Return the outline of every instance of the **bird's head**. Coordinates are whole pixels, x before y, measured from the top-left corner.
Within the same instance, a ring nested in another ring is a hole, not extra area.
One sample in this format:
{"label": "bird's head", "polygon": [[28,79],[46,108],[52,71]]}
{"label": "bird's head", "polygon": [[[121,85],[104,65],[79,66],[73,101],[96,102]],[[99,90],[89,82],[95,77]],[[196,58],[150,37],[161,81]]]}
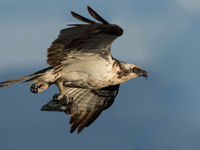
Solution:
{"label": "bird's head", "polygon": [[124,79],[121,79],[126,81],[139,77],[145,77],[147,80],[148,76],[147,72],[140,67],[140,66],[133,64],[129,64],[121,63],[124,69],[120,69],[121,71],[120,70],[118,75],[119,79],[120,77]]}
{"label": "bird's head", "polygon": [[142,68],[138,66],[134,66],[133,68],[132,66],[132,73],[136,75],[137,76],[141,77],[145,77],[147,80],[148,76],[148,75],[146,71],[142,69],[140,69]]}
{"label": "bird's head", "polygon": [[122,83],[127,81],[130,80],[134,79],[138,77],[145,77],[147,80],[148,76],[148,75],[146,71],[144,70],[139,66],[134,64],[130,64],[122,62],[115,63],[118,61],[115,61],[114,70],[116,70],[117,74],[116,78],[114,79],[117,84]]}

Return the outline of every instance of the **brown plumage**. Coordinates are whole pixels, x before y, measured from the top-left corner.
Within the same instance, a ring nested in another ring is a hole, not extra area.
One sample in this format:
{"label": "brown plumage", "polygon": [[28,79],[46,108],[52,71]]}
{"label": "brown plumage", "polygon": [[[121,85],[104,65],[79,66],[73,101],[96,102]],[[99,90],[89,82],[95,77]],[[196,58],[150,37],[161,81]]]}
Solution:
{"label": "brown plumage", "polygon": [[25,82],[33,84],[30,89],[34,93],[39,93],[47,89],[50,85],[55,84],[61,93],[54,95],[53,100],[42,107],[42,110],[47,111],[60,111],[71,115],[70,121],[71,127],[70,133],[77,129],[79,134],[84,128],[89,126],[104,110],[111,106],[118,92],[120,84],[138,77],[139,76],[147,77],[147,73],[138,66],[134,64],[128,64],[120,61],[112,57],[111,52],[111,46],[114,40],[123,34],[123,30],[118,25],[110,24],[92,9],[93,8],[88,7],[88,12],[96,21],[91,20],[71,11],[72,16],[81,21],[85,22],[85,24],[70,24],[71,27],[61,30],[58,37],[47,50],[47,63],[51,66],[47,68],[30,75],[20,78],[4,81],[6,82],[0,82],[0,88],[2,88],[18,82]]}
{"label": "brown plumage", "polygon": [[[59,36],[52,44],[48,49],[47,59],[47,63],[54,68],[62,64],[65,59],[68,58],[69,60],[70,55],[74,56],[75,54],[80,53],[85,53],[89,52],[102,54],[106,55],[110,55],[110,46],[113,41],[119,36],[123,35],[123,31],[119,26],[111,24],[110,24],[99,15],[92,9],[88,6],[88,11],[92,17],[101,22],[101,23],[96,22],[82,16],[72,11],[71,13],[74,18],[85,22],[89,24],[72,24],[73,27],[61,30]],[[99,53],[98,51],[94,51],[94,49],[99,49]],[[102,51],[102,48],[106,49],[104,50],[106,51]]]}
{"label": "brown plumage", "polygon": [[65,87],[65,95],[74,99],[74,103],[77,105],[78,111],[73,107],[67,107],[70,106],[66,103],[66,99],[59,100],[55,100],[55,99],[51,101],[42,107],[43,112],[44,111],[57,111],[66,112],[67,114],[71,114],[70,122],[71,126],[70,134],[71,133],[75,131],[76,127],[79,134],[84,128],[89,126],[92,122],[96,120],[96,118],[100,115],[102,111],[110,107],[114,101],[114,100],[117,95],[119,89],[119,85],[113,85],[115,86],[111,86],[96,90],[79,88],[73,88]]}
{"label": "brown plumage", "polygon": [[88,11],[92,17],[93,17],[97,20],[103,23],[104,24],[110,24],[105,20],[91,8],[88,6],[87,9],[88,7]]}

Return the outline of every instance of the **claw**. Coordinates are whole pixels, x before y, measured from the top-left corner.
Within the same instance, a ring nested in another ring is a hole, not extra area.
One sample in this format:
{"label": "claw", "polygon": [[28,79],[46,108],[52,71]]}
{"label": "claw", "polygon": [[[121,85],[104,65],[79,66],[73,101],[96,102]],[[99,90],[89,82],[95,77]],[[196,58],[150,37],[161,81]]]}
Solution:
{"label": "claw", "polygon": [[35,94],[37,94],[45,90],[49,87],[49,84],[43,83],[36,83],[34,84],[30,87],[30,91]]}
{"label": "claw", "polygon": [[45,105],[41,108],[41,111],[55,111],[64,112],[69,109],[70,109],[71,106],[67,104],[65,100],[60,100],[54,99],[52,100]]}
{"label": "claw", "polygon": [[60,94],[54,94],[53,96],[53,100],[57,100],[59,95]]}
{"label": "claw", "polygon": [[66,95],[60,94],[54,94],[53,99],[54,100],[63,100],[67,99]]}
{"label": "claw", "polygon": [[73,103],[74,101],[73,102],[73,97],[66,97],[67,101],[67,103]]}
{"label": "claw", "polygon": [[39,93],[38,92],[38,88],[40,88],[34,84],[30,87],[30,91],[35,94]]}
{"label": "claw", "polygon": [[72,110],[76,111],[77,114],[80,114],[80,112],[78,108],[78,105],[74,102],[73,97],[68,97],[65,95],[62,96],[62,98],[58,98],[60,97],[60,94],[54,94],[53,99],[41,108],[41,111],[55,111],[64,112],[68,114],[72,112]]}
{"label": "claw", "polygon": [[50,101],[45,105],[41,108],[41,111],[54,111],[65,112],[67,114],[72,113],[70,112],[74,111],[78,114],[80,114],[80,111],[78,107],[78,104],[75,102],[74,101],[73,97],[67,97],[66,95],[62,95],[62,98],[60,98],[60,94],[54,94],[53,98],[54,99]]}

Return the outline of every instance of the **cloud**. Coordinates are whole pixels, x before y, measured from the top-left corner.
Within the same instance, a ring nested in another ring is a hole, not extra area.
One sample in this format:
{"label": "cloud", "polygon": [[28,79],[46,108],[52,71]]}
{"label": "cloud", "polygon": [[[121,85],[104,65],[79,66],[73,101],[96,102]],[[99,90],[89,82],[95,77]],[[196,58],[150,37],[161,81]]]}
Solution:
{"label": "cloud", "polygon": [[181,6],[182,4],[182,7],[186,8],[184,9],[191,13],[200,13],[200,1],[198,0],[177,0],[177,1]]}

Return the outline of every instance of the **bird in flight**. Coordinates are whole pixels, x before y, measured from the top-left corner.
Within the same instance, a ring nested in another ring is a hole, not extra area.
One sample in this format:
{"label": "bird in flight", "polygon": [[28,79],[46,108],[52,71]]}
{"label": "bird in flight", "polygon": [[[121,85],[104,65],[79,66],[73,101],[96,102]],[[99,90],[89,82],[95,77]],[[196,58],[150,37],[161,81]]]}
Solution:
{"label": "bird in flight", "polygon": [[29,84],[31,84],[30,91],[36,94],[42,92],[47,89],[50,85],[55,84],[61,93],[54,95],[53,100],[44,105],[41,110],[46,111],[60,111],[71,115],[70,121],[71,127],[70,133],[77,129],[79,134],[84,128],[89,126],[101,113],[104,110],[111,106],[118,92],[120,84],[138,77],[141,76],[147,78],[147,72],[143,70],[140,66],[133,64],[122,62],[112,57],[111,52],[111,45],[114,40],[123,34],[123,30],[117,25],[109,23],[98,14],[94,10],[88,6],[88,12],[96,21],[91,20],[71,11],[72,16],[81,21],[85,22],[85,24],[70,24],[68,28],[61,30],[58,37],[47,50],[47,62],[49,67],[27,76],[20,78],[13,79],[2,82],[0,82],[0,88],[2,88],[18,82]]}

